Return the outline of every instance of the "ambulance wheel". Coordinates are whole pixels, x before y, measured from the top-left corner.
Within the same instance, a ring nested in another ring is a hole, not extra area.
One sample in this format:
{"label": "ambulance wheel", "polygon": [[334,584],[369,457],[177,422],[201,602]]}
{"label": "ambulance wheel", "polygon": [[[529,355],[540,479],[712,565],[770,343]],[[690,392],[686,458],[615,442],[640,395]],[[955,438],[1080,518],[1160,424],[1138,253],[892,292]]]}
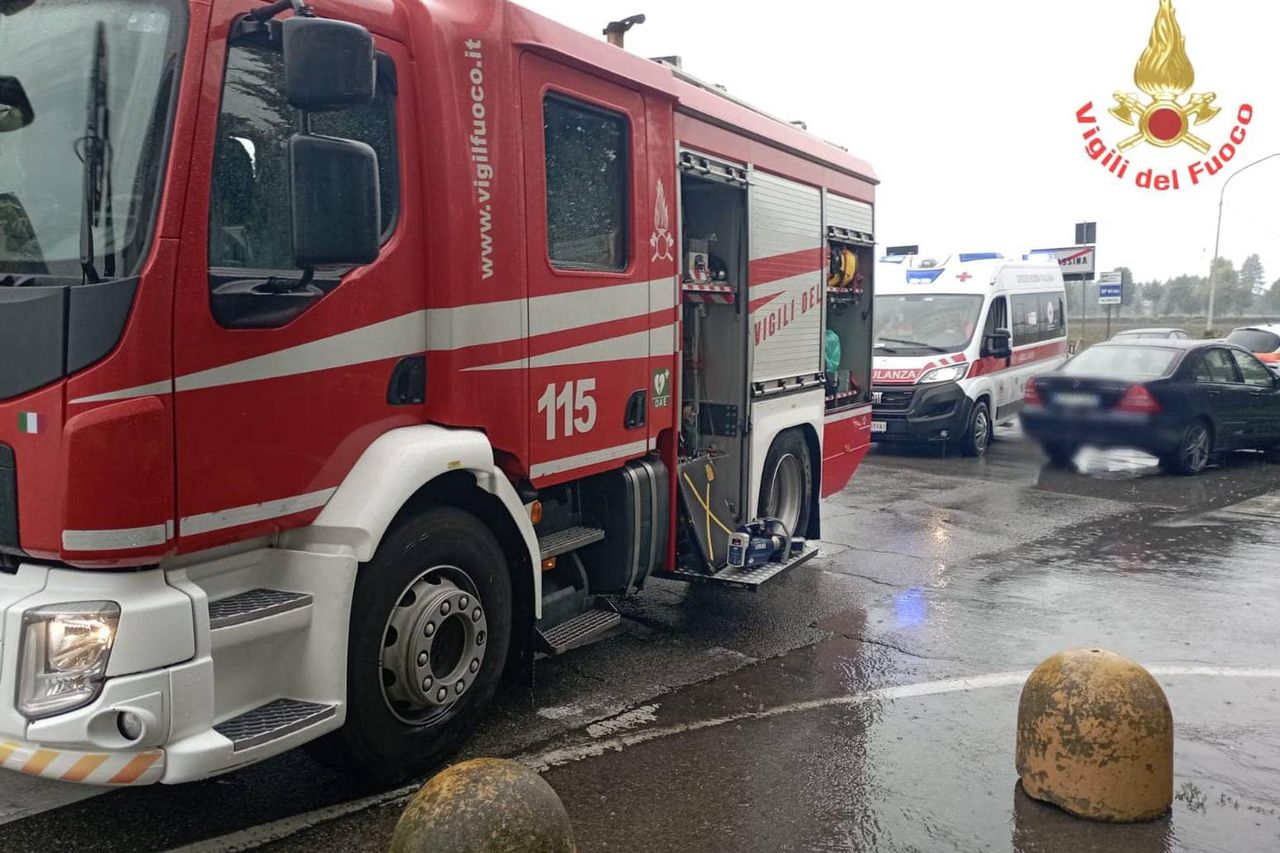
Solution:
{"label": "ambulance wheel", "polygon": [[397,524],[384,538],[372,560],[359,568],[351,610],[347,668],[347,711],[344,726],[308,747],[314,756],[330,766],[377,783],[390,783],[426,772],[441,763],[469,735],[493,697],[506,662],[512,623],[512,585],[503,551],[488,529],[476,517],[455,508],[432,506]]}
{"label": "ambulance wheel", "polygon": [[985,400],[980,400],[974,405],[965,431],[960,440],[960,450],[963,455],[973,457],[980,457],[986,454],[989,446],[993,430],[989,407]]}
{"label": "ambulance wheel", "polygon": [[762,476],[759,507],[759,517],[779,519],[793,536],[806,536],[809,526],[813,480],[812,464],[807,442],[797,430],[786,430],[776,437],[766,458]]}

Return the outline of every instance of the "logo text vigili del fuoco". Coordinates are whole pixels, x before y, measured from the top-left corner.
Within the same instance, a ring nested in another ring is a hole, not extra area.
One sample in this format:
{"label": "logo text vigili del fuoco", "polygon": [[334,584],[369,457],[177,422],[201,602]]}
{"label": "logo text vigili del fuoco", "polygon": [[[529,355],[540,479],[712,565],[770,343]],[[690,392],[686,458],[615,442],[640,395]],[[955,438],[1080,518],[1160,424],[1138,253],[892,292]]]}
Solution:
{"label": "logo text vigili del fuoco", "polygon": [[[1213,92],[1193,92],[1195,76],[1171,0],[1161,0],[1148,44],[1134,70],[1134,83],[1145,96],[1121,91],[1114,93],[1115,104],[1107,112],[1133,131],[1114,145],[1105,140],[1092,100],[1075,112],[1088,156],[1117,179],[1133,181],[1137,188],[1166,191],[1197,185],[1220,172],[1238,153],[1254,115],[1253,106],[1244,102],[1235,112],[1235,123],[1225,137],[1226,121],[1210,125],[1223,109],[1214,105],[1218,95]],[[1192,149],[1197,154],[1183,167],[1147,167],[1131,162],[1130,152],[1142,145],[1165,149]]]}

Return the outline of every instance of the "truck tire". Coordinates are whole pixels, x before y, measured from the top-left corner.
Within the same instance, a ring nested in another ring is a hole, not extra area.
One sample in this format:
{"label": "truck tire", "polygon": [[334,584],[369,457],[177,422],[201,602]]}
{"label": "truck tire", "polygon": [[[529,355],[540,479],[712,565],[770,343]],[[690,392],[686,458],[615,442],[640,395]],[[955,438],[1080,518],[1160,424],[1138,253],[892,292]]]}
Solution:
{"label": "truck tire", "polygon": [[773,442],[764,464],[759,500],[759,517],[764,518],[777,518],[787,527],[792,536],[806,536],[809,526],[813,488],[812,462],[807,442],[798,430],[790,429],[779,434]]}
{"label": "truck tire", "polygon": [[964,433],[961,437],[959,444],[959,449],[963,455],[971,457],[980,457],[986,454],[990,443],[993,430],[989,406],[984,398],[974,404]]}
{"label": "truck tire", "polygon": [[1177,449],[1161,460],[1162,467],[1170,473],[1185,476],[1193,476],[1203,471],[1208,464],[1213,452],[1213,429],[1203,420],[1195,420],[1186,427],[1179,441]]}
{"label": "truck tire", "polygon": [[431,506],[397,524],[384,538],[372,560],[358,570],[351,612],[347,667],[347,708],[344,726],[307,747],[317,759],[344,772],[384,785],[421,774],[440,764],[470,734],[496,691],[506,662],[512,626],[512,583],[503,551],[489,530],[473,515],[451,507]]}

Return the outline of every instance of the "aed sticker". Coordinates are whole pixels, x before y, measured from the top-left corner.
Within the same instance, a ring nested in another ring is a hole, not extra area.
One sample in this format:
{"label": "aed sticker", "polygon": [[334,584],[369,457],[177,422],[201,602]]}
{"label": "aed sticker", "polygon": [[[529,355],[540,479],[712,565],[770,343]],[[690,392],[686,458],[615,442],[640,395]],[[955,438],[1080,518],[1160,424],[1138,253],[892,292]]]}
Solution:
{"label": "aed sticker", "polygon": [[653,403],[653,408],[666,408],[671,406],[672,372],[670,368],[654,369],[652,377]]}

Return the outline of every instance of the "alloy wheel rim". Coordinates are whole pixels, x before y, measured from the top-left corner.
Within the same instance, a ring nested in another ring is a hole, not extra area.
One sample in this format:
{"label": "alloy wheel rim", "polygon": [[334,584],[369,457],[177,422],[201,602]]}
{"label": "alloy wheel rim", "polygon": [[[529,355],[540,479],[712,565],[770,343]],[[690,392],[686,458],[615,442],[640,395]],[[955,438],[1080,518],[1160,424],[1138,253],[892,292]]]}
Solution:
{"label": "alloy wheel rim", "polygon": [[455,566],[435,566],[425,571],[406,586],[397,599],[384,629],[379,665],[383,699],[389,711],[403,723],[416,726],[432,723],[446,715],[471,688],[483,665],[488,636],[486,615],[483,604],[467,573]]}
{"label": "alloy wheel rim", "polygon": [[795,528],[799,524],[802,501],[803,481],[802,466],[799,459],[793,454],[787,453],[779,459],[774,469],[769,499],[766,508],[766,514],[781,521],[791,535],[797,535]]}
{"label": "alloy wheel rim", "polygon": [[989,439],[989,420],[985,410],[980,409],[975,419],[974,432],[974,441],[975,447],[980,454],[986,449]]}
{"label": "alloy wheel rim", "polygon": [[1207,463],[1208,453],[1208,431],[1202,426],[1195,426],[1189,433],[1183,449],[1183,460],[1186,467],[1192,470],[1199,470]]}

